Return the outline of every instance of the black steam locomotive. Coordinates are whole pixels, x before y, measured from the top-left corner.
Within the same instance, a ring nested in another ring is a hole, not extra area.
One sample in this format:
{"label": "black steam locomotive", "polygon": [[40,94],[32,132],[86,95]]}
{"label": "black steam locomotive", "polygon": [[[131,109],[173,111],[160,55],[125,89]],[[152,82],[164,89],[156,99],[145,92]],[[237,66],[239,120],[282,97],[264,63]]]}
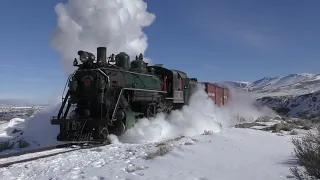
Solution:
{"label": "black steam locomotive", "polygon": [[134,126],[138,119],[145,117],[152,117],[161,112],[168,114],[173,110],[183,108],[181,107],[188,103],[191,95],[197,84],[197,79],[193,78],[188,78],[187,74],[181,71],[168,69],[160,65],[148,66],[148,63],[144,62],[142,53],[131,62],[129,57],[126,53],[122,52],[116,55],[113,54],[107,58],[106,47],[97,47],[97,59],[92,53],[84,51],[78,51],[79,58],[82,64],[78,64],[78,60],[75,58],[73,65],[79,68],[69,76],[67,90],[57,117],[52,117],[51,124],[56,125],[60,125],[60,132],[57,137],[58,141],[105,141],[108,134],[112,134],[120,136],[128,129]]}

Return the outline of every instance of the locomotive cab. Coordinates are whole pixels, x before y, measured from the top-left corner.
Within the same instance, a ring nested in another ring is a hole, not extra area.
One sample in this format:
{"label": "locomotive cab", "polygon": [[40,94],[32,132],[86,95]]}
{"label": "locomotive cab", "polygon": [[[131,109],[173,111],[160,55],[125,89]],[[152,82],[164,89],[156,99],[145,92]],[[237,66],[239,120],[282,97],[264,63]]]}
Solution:
{"label": "locomotive cab", "polygon": [[176,70],[163,68],[162,65],[155,65],[153,66],[148,66],[148,70],[154,69],[154,73],[161,79],[163,83],[163,87],[162,87],[164,91],[167,91],[167,98],[166,96],[167,103],[171,104],[172,108],[175,109],[180,109],[187,101],[188,103],[189,95],[188,88],[189,84],[189,80],[187,76],[184,72]]}

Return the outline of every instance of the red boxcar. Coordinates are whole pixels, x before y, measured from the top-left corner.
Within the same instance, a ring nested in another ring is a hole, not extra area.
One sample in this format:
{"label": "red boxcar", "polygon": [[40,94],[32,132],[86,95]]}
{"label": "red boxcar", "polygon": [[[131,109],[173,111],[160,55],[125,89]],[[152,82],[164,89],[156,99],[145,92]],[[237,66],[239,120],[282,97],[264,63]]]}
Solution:
{"label": "red boxcar", "polygon": [[208,94],[210,98],[214,101],[216,105],[220,107],[221,106],[225,105],[228,101],[228,98],[229,94],[228,89],[220,87],[214,84],[206,82],[202,83],[205,85],[205,90]]}

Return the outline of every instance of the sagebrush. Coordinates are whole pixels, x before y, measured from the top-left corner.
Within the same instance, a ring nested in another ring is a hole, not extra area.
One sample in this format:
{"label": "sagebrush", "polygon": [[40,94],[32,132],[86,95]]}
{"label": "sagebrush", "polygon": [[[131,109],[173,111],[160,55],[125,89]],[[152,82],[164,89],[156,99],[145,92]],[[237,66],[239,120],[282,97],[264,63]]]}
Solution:
{"label": "sagebrush", "polygon": [[302,180],[313,180],[320,179],[320,126],[316,129],[318,130],[317,134],[314,134],[310,132],[304,137],[303,136],[301,140],[299,139],[293,139],[292,142],[295,148],[294,147],[294,152],[298,160],[298,164],[303,167],[301,171],[300,169],[302,168],[295,167],[290,169],[293,174],[297,179]]}

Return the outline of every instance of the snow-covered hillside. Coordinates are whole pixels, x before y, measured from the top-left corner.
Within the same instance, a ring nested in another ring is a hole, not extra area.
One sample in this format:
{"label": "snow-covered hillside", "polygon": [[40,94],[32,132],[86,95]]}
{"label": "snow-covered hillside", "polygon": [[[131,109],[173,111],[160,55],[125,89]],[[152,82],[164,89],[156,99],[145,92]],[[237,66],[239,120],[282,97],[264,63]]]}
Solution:
{"label": "snow-covered hillside", "polygon": [[267,77],[258,80],[253,82],[235,82],[229,81],[221,82],[221,84],[230,85],[235,88],[243,90],[250,93],[254,98],[259,98],[269,96],[282,96],[291,95],[293,96],[305,94],[312,93],[320,90],[320,74],[310,74],[306,73],[304,74],[291,74],[287,76]]}
{"label": "snow-covered hillside", "polygon": [[257,101],[257,105],[267,106],[273,109],[282,114],[291,116],[296,117],[303,115],[312,116],[316,116],[320,114],[320,74],[306,74],[292,74],[287,76],[267,77],[258,80],[253,82],[235,82],[229,81],[221,82],[220,84],[225,86],[234,88],[234,89],[246,92]]}
{"label": "snow-covered hillside", "polygon": [[256,100],[258,105],[262,105],[270,107],[275,110],[279,113],[287,115],[294,117],[303,117],[314,118],[319,116],[320,112],[320,91],[316,92],[297,96],[288,96],[268,97],[264,97]]}

